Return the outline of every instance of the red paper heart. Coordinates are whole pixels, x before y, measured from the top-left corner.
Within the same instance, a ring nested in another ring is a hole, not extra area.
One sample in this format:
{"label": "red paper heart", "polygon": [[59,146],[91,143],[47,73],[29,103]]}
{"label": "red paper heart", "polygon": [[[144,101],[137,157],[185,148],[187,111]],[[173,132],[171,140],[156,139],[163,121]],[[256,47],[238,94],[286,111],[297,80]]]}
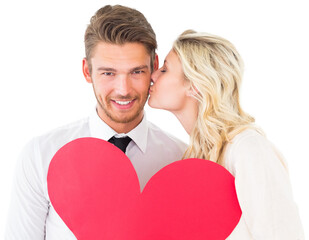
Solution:
{"label": "red paper heart", "polygon": [[110,240],[189,240],[210,239],[221,240],[226,239],[236,226],[241,216],[241,212],[235,191],[234,178],[228,171],[218,164],[203,159],[188,159],[175,162],[163,168],[151,178],[141,194],[137,175],[130,161],[124,153],[116,147],[106,141],[94,138],[79,138],[65,145],[56,153],[50,164],[47,179],[49,196],[53,207],[69,228],[79,240],[105,239]]}

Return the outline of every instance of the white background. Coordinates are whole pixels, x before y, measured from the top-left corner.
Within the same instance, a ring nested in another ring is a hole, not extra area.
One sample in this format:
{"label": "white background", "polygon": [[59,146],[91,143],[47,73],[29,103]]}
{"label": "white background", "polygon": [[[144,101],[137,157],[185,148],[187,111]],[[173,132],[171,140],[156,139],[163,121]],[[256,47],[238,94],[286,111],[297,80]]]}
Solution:
{"label": "white background", "polygon": [[[98,8],[106,4],[120,4],[136,8],[142,12],[152,25],[156,33],[159,46],[158,53],[162,63],[174,40],[180,33],[189,28],[219,35],[228,39],[236,45],[245,62],[245,74],[241,97],[243,108],[256,118],[257,123],[262,127],[271,141],[280,149],[287,160],[295,199],[298,205],[306,236],[309,236],[309,202],[308,185],[309,181],[308,156],[309,117],[308,112],[309,94],[308,90],[309,38],[309,8],[306,1],[298,0],[283,1],[269,0],[251,1],[247,0],[185,1],[147,1],[143,0],[127,1],[73,1],[57,0],[51,1],[36,0],[0,2],[0,62],[0,121],[0,235],[3,235],[6,217],[10,199],[11,184],[17,155],[23,146],[34,136],[42,134],[54,128],[87,116],[96,104],[91,87],[83,78],[81,64],[84,56],[83,35],[90,18]],[[187,142],[188,137],[173,115],[163,111],[150,109],[146,107],[148,119]]]}

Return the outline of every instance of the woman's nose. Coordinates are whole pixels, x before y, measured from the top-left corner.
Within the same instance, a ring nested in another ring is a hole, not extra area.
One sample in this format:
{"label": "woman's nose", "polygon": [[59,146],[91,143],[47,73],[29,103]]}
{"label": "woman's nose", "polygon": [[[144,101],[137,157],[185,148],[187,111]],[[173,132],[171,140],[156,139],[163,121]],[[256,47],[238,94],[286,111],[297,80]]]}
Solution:
{"label": "woman's nose", "polygon": [[151,79],[153,82],[157,82],[156,81],[158,77],[158,71],[160,70],[158,70],[154,71],[151,75]]}

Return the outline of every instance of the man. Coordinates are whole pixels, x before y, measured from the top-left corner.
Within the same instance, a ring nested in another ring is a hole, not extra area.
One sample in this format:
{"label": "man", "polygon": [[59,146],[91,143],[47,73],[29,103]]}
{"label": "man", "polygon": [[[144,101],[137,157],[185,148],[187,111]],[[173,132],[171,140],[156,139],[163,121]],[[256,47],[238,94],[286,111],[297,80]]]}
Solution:
{"label": "man", "polygon": [[50,162],[57,151],[67,143],[75,139],[83,137],[94,137],[109,141],[124,151],[132,163],[136,171],[142,188],[155,173],[166,165],[181,158],[186,147],[184,143],[164,133],[145,118],[143,108],[148,96],[151,72],[158,67],[158,59],[155,53],[157,45],[155,35],[150,25],[142,14],[136,10],[121,6],[112,6],[108,5],[98,10],[91,20],[85,34],[85,44],[86,56],[83,62],[83,72],[87,82],[92,83],[97,102],[96,111],[88,118],[55,130],[47,134],[33,139],[24,149],[18,162],[6,235],[6,240],[40,240],[46,238],[50,240],[76,239],[73,234],[53,208],[49,198],[47,186],[47,176]]}

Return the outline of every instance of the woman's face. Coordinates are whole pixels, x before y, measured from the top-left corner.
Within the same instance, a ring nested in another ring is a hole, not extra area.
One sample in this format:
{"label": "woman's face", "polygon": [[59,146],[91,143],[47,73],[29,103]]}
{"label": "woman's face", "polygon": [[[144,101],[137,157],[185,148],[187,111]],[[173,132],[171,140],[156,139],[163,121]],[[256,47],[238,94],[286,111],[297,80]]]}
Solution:
{"label": "woman's face", "polygon": [[152,74],[151,77],[153,84],[150,88],[150,97],[148,101],[149,106],[174,112],[180,111],[185,105],[187,94],[189,87],[189,83],[185,78],[180,60],[177,54],[172,50],[167,55],[163,66]]}

